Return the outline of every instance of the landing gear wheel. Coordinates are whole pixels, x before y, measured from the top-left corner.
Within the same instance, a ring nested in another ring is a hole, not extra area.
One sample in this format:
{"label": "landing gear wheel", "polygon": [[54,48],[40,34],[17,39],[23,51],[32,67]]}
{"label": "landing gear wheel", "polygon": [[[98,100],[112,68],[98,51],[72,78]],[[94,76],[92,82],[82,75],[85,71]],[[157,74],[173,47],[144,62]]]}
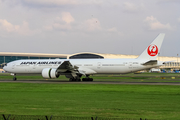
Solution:
{"label": "landing gear wheel", "polygon": [[93,81],[93,78],[90,78],[90,81]]}
{"label": "landing gear wheel", "polygon": [[16,81],[18,79],[15,77],[14,76],[13,81]]}
{"label": "landing gear wheel", "polygon": [[70,78],[69,81],[81,81],[81,79]]}
{"label": "landing gear wheel", "polygon": [[93,78],[83,78],[82,81],[93,81]]}
{"label": "landing gear wheel", "polygon": [[81,79],[76,79],[77,81],[81,81]]}

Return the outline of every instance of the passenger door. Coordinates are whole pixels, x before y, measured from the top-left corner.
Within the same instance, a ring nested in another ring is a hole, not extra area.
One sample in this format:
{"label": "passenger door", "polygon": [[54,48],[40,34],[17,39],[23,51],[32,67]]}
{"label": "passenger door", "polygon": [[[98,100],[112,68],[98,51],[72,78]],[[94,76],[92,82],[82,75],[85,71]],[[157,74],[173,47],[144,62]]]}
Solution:
{"label": "passenger door", "polygon": [[100,69],[101,67],[101,62],[98,62],[97,64],[97,68]]}

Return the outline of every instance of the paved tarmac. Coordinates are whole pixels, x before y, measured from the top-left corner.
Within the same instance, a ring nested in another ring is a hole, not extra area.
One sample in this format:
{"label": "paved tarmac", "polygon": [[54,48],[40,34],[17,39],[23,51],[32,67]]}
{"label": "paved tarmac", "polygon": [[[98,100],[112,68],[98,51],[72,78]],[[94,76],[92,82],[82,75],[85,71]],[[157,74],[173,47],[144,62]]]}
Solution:
{"label": "paved tarmac", "polygon": [[56,83],[54,84],[123,84],[138,85],[180,85],[180,82],[125,82],[119,81],[120,82],[115,81],[117,82],[113,81],[92,81],[94,82],[90,81],[84,82],[85,81],[77,82],[73,82],[58,80],[19,80],[15,81],[11,80],[0,80],[0,82],[13,83],[41,83],[52,84]]}

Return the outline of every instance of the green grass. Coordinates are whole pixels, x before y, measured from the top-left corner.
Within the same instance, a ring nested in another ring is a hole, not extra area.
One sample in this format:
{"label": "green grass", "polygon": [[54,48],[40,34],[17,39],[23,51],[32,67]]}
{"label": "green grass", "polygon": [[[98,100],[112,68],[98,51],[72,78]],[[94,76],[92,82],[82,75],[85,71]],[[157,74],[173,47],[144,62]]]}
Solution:
{"label": "green grass", "polygon": [[75,116],[81,117],[79,116],[87,117],[91,116],[108,117],[130,118],[134,118],[163,119],[180,119],[180,86],[169,86],[147,85],[120,85],[98,84],[48,84],[26,83],[0,83],[0,114],[7,114],[30,115],[40,115]]}

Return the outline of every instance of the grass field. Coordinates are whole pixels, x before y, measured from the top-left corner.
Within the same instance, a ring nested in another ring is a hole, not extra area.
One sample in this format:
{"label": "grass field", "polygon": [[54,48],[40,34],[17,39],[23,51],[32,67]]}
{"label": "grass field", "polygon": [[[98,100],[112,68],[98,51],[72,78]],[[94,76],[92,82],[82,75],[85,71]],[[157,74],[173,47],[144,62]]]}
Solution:
{"label": "grass field", "polygon": [[[103,84],[77,84],[57,84],[53,83],[49,84],[35,83],[8,83],[0,82],[0,114],[32,115],[45,115],[66,116],[89,117],[97,116],[100,117],[125,118],[132,118],[163,119],[180,119],[180,86],[151,85],[137,85]],[[179,74],[173,74],[155,73],[153,74],[145,73],[143,74],[136,74],[114,75],[99,75],[91,76],[97,81],[116,81],[139,82],[152,82],[156,81],[161,82],[180,82],[180,78]],[[42,80],[42,77],[39,75],[34,75],[30,76],[18,76],[18,80]],[[0,80],[12,80],[12,76],[8,74],[0,74]],[[63,75],[58,80],[62,80],[69,81]],[[165,77],[162,79],[160,78]]]}
{"label": "grass field", "polygon": [[131,118],[137,118],[160,119],[180,119],[180,86],[167,86],[145,85],[122,85],[82,84],[46,84],[24,83],[0,83],[0,114],[7,114],[30,115],[47,115],[70,116],[81,116],[85,117],[92,116],[108,117]]}

